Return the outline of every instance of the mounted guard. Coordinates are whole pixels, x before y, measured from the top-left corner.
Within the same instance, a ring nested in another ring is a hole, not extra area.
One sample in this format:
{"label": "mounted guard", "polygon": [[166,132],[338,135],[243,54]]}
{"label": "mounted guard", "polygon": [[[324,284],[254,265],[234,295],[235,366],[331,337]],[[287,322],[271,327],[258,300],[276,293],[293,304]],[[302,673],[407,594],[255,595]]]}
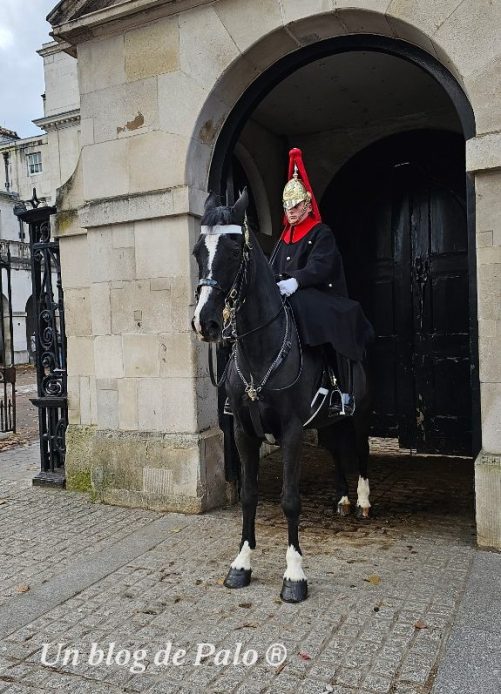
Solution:
{"label": "mounted guard", "polygon": [[[346,473],[358,468],[357,517],[367,519],[370,513],[369,484],[367,475],[370,402],[367,392],[358,398],[354,416],[328,416],[321,421],[311,416],[312,405],[323,379],[325,369],[320,349],[302,345],[286,295],[321,297],[329,321],[336,315],[329,303],[335,295],[317,288],[318,283],[343,280],[341,263],[331,231],[314,217],[314,223],[300,240],[294,235],[295,215],[307,219],[313,198],[303,199],[305,209],[290,212],[290,243],[281,240],[274,259],[280,269],[278,257],[285,247],[302,249],[301,240],[306,239],[306,251],[294,255],[293,267],[282,269],[278,287],[273,270],[246,222],[248,195],[245,189],[233,206],[218,206],[215,194],[209,194],[201,221],[201,234],[193,250],[199,269],[195,309],[192,325],[199,338],[210,343],[219,343],[227,337],[232,341],[232,352],[219,382],[213,381],[218,387],[224,386],[233,412],[234,436],[241,463],[242,535],[238,554],[232,562],[224,582],[227,588],[242,589],[251,583],[253,551],[256,547],[255,522],[258,497],[259,450],[264,440],[280,444],[283,457],[283,473],[281,502],[288,526],[288,545],[281,594],[282,601],[298,603],[308,596],[307,579],[302,566],[302,554],[299,541],[301,451],[305,428],[317,428],[320,445],[324,446],[336,460],[337,512],[345,516],[351,511]],[[314,248],[314,267],[322,266],[321,256],[330,249],[327,264],[330,272],[308,274],[310,246]],[[324,329],[327,339],[314,340],[316,345],[332,344],[332,336]],[[346,351],[347,358],[362,356],[362,344],[359,351]],[[301,330],[306,320],[300,315]]]}
{"label": "mounted guard", "polygon": [[348,298],[347,288],[342,260],[332,230],[322,222],[317,202],[313,193],[303,161],[301,149],[295,148],[289,151],[288,181],[283,191],[284,229],[270,259],[270,263],[276,276],[281,294],[287,296],[292,306],[303,345],[321,348],[329,371],[331,386],[338,393],[338,385],[343,393],[339,400],[331,400],[333,413],[352,414],[355,409],[355,392],[363,390],[355,381],[364,372],[360,367],[367,346],[374,336],[374,332],[359,303]]}

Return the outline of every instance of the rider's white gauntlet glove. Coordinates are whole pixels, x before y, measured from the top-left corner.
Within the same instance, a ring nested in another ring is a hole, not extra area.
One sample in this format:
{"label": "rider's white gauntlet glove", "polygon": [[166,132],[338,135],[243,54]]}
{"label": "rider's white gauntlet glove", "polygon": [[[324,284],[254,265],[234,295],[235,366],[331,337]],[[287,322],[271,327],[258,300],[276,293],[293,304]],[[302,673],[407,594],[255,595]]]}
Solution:
{"label": "rider's white gauntlet glove", "polygon": [[289,296],[293,294],[298,288],[298,281],[294,278],[289,278],[289,279],[278,281],[277,285],[279,288],[281,295]]}

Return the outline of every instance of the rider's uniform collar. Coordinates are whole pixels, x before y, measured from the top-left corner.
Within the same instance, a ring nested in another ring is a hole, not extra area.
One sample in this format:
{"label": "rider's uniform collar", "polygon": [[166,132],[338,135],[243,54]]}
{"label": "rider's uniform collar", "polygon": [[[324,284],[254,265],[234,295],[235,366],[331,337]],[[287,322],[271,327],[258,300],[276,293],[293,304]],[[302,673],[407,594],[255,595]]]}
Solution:
{"label": "rider's uniform collar", "polygon": [[281,240],[288,244],[293,244],[299,241],[303,238],[319,223],[317,219],[308,216],[307,218],[295,226],[287,225],[284,229],[281,236]]}

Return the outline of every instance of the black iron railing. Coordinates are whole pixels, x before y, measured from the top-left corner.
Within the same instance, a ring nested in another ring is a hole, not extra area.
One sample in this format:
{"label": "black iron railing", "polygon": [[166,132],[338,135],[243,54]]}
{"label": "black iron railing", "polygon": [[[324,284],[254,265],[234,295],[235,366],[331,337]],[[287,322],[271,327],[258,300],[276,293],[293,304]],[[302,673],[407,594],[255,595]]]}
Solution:
{"label": "black iron railing", "polygon": [[64,484],[64,466],[66,450],[65,435],[67,424],[67,390],[66,345],[64,314],[64,299],[62,286],[59,247],[59,240],[51,240],[50,216],[56,213],[56,208],[41,204],[34,188],[32,200],[28,201],[32,209],[28,209],[24,203],[18,203],[14,209],[14,213],[29,226],[33,299],[35,308],[35,359],[37,378],[38,397],[30,401],[38,407],[41,460],[41,471],[33,480],[34,484]]}

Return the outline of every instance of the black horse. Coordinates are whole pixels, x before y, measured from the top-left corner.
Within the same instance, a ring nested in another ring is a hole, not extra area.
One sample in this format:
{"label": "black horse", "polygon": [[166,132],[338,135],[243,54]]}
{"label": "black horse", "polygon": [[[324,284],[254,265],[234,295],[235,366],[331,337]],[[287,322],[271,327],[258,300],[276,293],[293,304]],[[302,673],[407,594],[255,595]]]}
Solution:
{"label": "black horse", "polygon": [[[193,250],[199,269],[196,309],[192,324],[199,338],[209,342],[219,342],[222,337],[233,340],[234,348],[224,376],[226,389],[234,416],[235,441],[241,460],[241,497],[243,524],[240,552],[232,563],[224,583],[227,588],[240,588],[249,585],[251,576],[251,554],[255,546],[255,519],[258,500],[259,447],[264,440],[280,443],[283,454],[283,480],[281,504],[288,523],[287,567],[284,575],[281,597],[286,602],[299,602],[307,598],[307,580],[302,567],[302,555],[298,538],[300,503],[299,487],[304,426],[311,416],[312,402],[321,385],[324,368],[323,358],[319,350],[302,348],[290,308],[281,296],[269,264],[253,234],[248,231],[245,214],[249,198],[245,189],[233,207],[217,206],[215,195],[209,195],[201,222],[201,234]],[[337,511],[345,516],[350,509],[345,471],[358,465],[357,514],[367,519],[370,507],[367,473],[368,453],[368,398],[366,393],[357,393],[356,410],[352,416],[339,416],[329,419],[319,431],[319,441],[337,461]]]}

